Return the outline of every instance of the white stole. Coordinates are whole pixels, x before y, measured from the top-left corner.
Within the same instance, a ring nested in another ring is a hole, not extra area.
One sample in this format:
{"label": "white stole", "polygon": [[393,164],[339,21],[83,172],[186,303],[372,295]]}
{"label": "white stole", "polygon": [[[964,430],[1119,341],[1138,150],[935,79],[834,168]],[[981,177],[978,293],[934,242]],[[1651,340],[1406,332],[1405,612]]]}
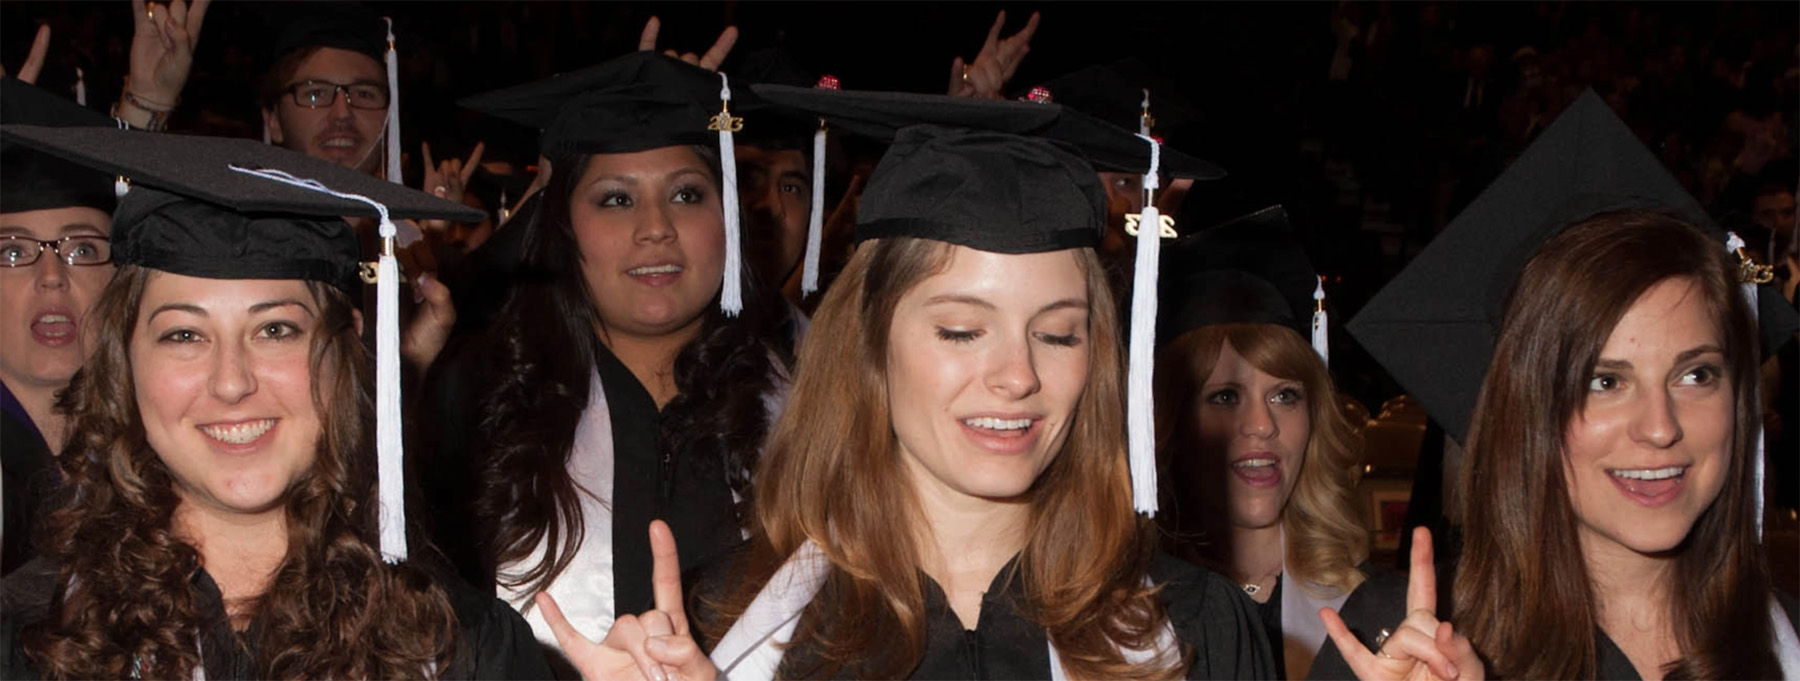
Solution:
{"label": "white stole", "polygon": [[[809,540],[788,559],[714,648],[711,659],[719,671],[719,678],[734,681],[768,681],[774,679],[784,653],[783,647],[791,640],[803,610],[821,587],[831,568],[830,560],[819,547]],[[1133,664],[1147,664],[1166,654],[1175,654],[1179,648],[1171,626],[1166,623],[1154,650],[1123,650],[1124,656]],[[1048,647],[1052,680],[1061,681],[1067,679],[1055,647],[1052,642]]]}
{"label": "white stole", "polygon": [[1772,594],[1769,600],[1769,612],[1771,620],[1771,626],[1774,636],[1773,647],[1781,668],[1783,677],[1791,681],[1800,681],[1800,638],[1776,598]]}
{"label": "white stole", "polygon": [[[601,640],[611,628],[615,617],[611,503],[614,489],[614,443],[609,408],[598,371],[591,372],[588,402],[577,425],[567,468],[576,487],[586,532],[569,566],[545,589],[554,597],[570,625],[591,640]],[[531,590],[526,587],[510,587],[498,585],[499,596],[523,614],[537,639],[547,650],[561,650],[540,608],[533,607]],[[541,541],[533,553],[521,561],[500,566],[500,575],[517,575],[547,559],[553,549]]]}

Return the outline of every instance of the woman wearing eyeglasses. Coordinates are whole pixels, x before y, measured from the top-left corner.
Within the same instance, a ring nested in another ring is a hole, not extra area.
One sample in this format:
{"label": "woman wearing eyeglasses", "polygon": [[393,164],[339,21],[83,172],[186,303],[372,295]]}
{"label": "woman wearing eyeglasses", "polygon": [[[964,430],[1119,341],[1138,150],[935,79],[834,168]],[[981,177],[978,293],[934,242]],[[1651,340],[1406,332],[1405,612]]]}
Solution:
{"label": "woman wearing eyeglasses", "polygon": [[[33,556],[30,539],[37,504],[57,481],[51,452],[65,440],[66,419],[51,409],[58,391],[64,388],[84,361],[83,320],[93,302],[112,275],[109,241],[113,200],[112,178],[24,148],[9,147],[0,153],[0,227],[0,381],[0,468],[4,473],[4,546],[0,574],[9,573]],[[18,81],[8,80],[3,90],[8,106],[44,102],[50,117],[62,114],[106,119],[73,105]]]}

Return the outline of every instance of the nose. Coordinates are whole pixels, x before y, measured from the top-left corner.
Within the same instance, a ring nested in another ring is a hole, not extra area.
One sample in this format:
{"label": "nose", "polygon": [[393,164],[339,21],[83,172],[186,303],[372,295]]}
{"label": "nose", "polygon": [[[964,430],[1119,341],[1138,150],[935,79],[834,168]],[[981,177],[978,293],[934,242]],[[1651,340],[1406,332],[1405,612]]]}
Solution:
{"label": "nose", "polygon": [[1631,426],[1631,435],[1635,441],[1657,448],[1667,448],[1680,441],[1684,435],[1675,410],[1675,405],[1666,389],[1644,390],[1639,411]]}
{"label": "nose", "polygon": [[69,265],[63,261],[59,253],[46,249],[40,255],[39,260],[33,266],[33,276],[36,287],[41,290],[50,291],[59,290],[67,286]]}
{"label": "nose", "polygon": [[257,386],[251,358],[240,341],[221,340],[216,347],[209,387],[210,394],[223,403],[236,404],[256,391]]}
{"label": "nose", "polygon": [[677,231],[673,223],[673,217],[667,205],[660,202],[648,202],[649,209],[642,212],[642,219],[638,220],[633,235],[635,241],[642,244],[655,244],[673,241],[677,239]]}
{"label": "nose", "polygon": [[340,88],[333,91],[333,98],[328,109],[333,118],[349,118],[353,115],[352,108],[349,104],[349,92]]}
{"label": "nose", "polygon": [[998,395],[1013,400],[1022,399],[1038,391],[1041,385],[1029,344],[1022,340],[996,349],[990,357],[990,364],[986,379],[988,389]]}
{"label": "nose", "polygon": [[1242,435],[1257,439],[1270,439],[1279,435],[1279,428],[1272,414],[1272,408],[1265,402],[1258,401],[1249,403],[1243,411],[1239,421],[1239,430]]}

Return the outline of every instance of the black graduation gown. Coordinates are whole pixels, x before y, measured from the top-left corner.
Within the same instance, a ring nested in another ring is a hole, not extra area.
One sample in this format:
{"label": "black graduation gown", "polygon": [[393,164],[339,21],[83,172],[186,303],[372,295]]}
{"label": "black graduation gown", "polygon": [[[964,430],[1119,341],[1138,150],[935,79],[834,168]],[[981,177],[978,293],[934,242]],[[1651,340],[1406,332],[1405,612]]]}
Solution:
{"label": "black graduation gown", "polygon": [[3,547],[0,551],[0,575],[9,574],[36,556],[32,541],[36,523],[41,516],[42,506],[49,498],[58,484],[59,476],[52,453],[36,426],[10,391],[0,384],[0,477],[3,481],[4,507]]}
{"label": "black graduation gown", "polygon": [[[1012,578],[1014,566],[1010,563],[998,573],[985,594],[976,629],[965,629],[938,583],[925,576],[927,643],[926,654],[910,675],[910,679],[1050,679],[1050,665],[1047,634],[1023,616],[1015,604],[1024,599],[1022,580]],[[1170,615],[1176,637],[1193,652],[1193,662],[1186,679],[1273,679],[1273,659],[1253,603],[1234,585],[1219,575],[1167,555],[1157,554],[1149,572],[1153,582],[1163,585],[1160,596]],[[695,576],[700,594],[721,594],[730,575],[715,564]],[[803,648],[791,648],[783,658],[781,678],[791,678],[795,669],[804,669],[811,654]],[[704,598],[690,598],[690,608],[704,608]],[[853,670],[840,672],[839,678],[856,678]]]}
{"label": "black graduation gown", "polygon": [[[741,542],[742,538],[723,464],[662,452],[658,442],[662,416],[649,393],[621,361],[597,341],[593,350],[611,418],[614,462],[614,488],[611,502],[615,613],[638,614],[655,606],[651,585],[652,559],[648,535],[649,522],[664,519],[676,537],[682,565],[700,565]],[[472,368],[462,360],[481,360],[463,355],[437,370],[430,396],[437,441],[426,449],[434,458],[419,470],[428,504],[433,540],[466,581],[494,594],[496,568],[476,547],[470,502],[477,488],[473,473],[480,447],[485,441],[478,428],[482,417]]]}
{"label": "black graduation gown", "polygon": [[[1385,571],[1374,575],[1350,595],[1340,614],[1352,632],[1370,650],[1374,650],[1374,639],[1382,627],[1392,628],[1404,619],[1406,611],[1407,575]],[[1629,659],[1604,631],[1596,627],[1597,679],[1612,681],[1636,681],[1641,678]],[[1311,679],[1354,679],[1355,675],[1332,639],[1326,637],[1309,675]],[[1451,612],[1451,600],[1454,590],[1447,578],[1447,569],[1441,567],[1438,574],[1439,613]],[[1800,628],[1800,611],[1793,599],[1778,593],[1777,597],[1791,622]]]}
{"label": "black graduation gown", "polygon": [[[439,579],[439,583],[449,598],[459,624],[460,634],[451,666],[438,679],[551,679],[551,673],[529,627],[519,614],[502,601],[455,581]],[[3,628],[7,655],[0,679],[35,679],[41,676],[25,655],[18,634],[21,627],[43,618],[56,584],[56,567],[48,559],[39,559],[6,578],[4,585],[5,622]],[[193,581],[201,596],[200,609],[207,621],[201,633],[201,654],[206,680],[255,679],[254,652],[237,644],[238,637],[231,632],[219,588],[203,569]],[[254,631],[241,638],[255,641]]]}

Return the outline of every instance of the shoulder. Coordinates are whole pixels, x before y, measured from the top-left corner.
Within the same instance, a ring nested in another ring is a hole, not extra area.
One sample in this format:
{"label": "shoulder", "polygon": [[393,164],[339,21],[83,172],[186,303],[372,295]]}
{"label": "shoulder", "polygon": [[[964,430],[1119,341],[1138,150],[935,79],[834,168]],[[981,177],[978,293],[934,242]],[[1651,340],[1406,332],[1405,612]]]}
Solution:
{"label": "shoulder", "polygon": [[456,667],[446,678],[497,679],[552,678],[552,673],[528,623],[513,608],[489,593],[482,593],[457,578],[437,577],[437,581],[453,608],[460,628],[460,638],[457,644]]}
{"label": "shoulder", "polygon": [[1170,617],[1170,623],[1177,636],[1194,654],[1188,678],[1267,678],[1273,674],[1273,659],[1253,604],[1236,585],[1218,574],[1158,551],[1152,559],[1149,574]]}

